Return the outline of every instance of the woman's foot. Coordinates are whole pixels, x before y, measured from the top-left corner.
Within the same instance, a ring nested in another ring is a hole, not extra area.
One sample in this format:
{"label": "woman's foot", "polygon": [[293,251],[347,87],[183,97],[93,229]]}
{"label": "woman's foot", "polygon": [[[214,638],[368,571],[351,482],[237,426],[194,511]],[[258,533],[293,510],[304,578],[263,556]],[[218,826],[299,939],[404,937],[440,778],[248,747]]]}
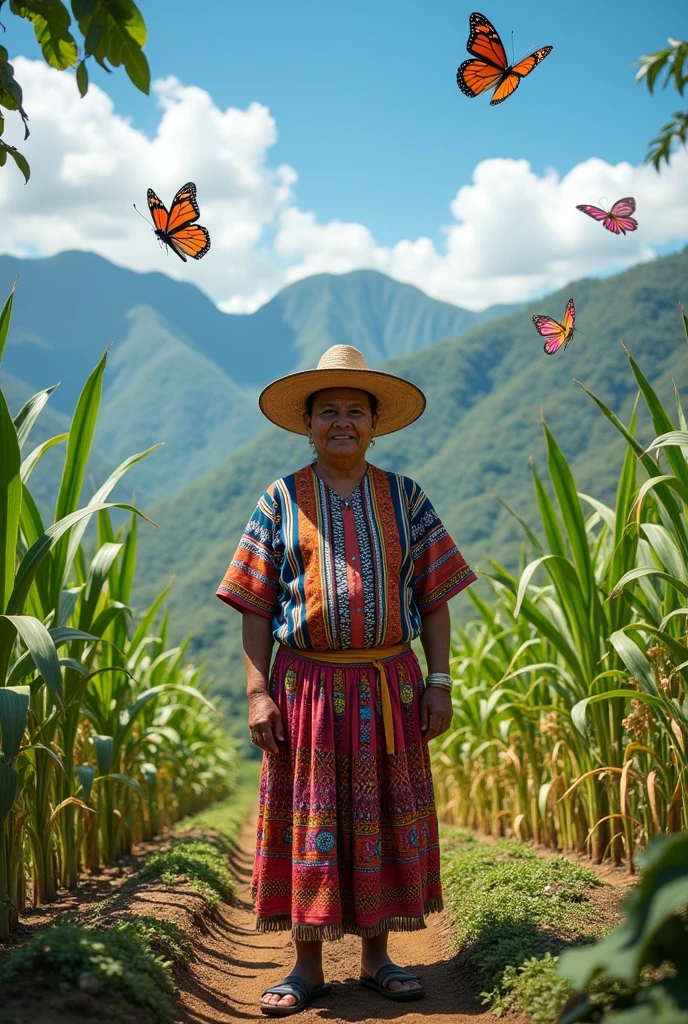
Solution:
{"label": "woman's foot", "polygon": [[[297,961],[290,973],[303,977],[312,989],[325,983],[322,964],[322,942],[296,942],[297,952]],[[277,1005],[286,1007],[295,1005],[298,1000],[292,995],[281,995],[277,993],[265,995],[261,1001],[261,1005]]]}
{"label": "woman's foot", "polygon": [[[388,932],[384,932],[373,938],[362,938],[361,976],[373,980],[382,965],[393,963],[387,952]],[[422,985],[417,981],[405,981],[393,980],[388,985],[390,992],[401,992],[422,989]]]}
{"label": "woman's foot", "polygon": [[[393,962],[387,954],[380,962],[362,961],[361,968],[361,976],[373,980],[381,967],[386,964],[393,964]],[[401,992],[422,989],[422,985],[417,980],[407,981],[393,980],[389,982],[388,987],[391,992]]]}

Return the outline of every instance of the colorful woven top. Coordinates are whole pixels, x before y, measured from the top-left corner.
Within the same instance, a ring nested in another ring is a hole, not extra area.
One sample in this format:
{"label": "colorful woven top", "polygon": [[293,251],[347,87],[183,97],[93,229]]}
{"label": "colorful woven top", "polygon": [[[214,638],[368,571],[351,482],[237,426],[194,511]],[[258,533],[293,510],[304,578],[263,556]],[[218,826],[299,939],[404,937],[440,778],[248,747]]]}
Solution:
{"label": "colorful woven top", "polygon": [[238,610],[252,610],[272,619],[274,638],[285,646],[305,650],[318,650],[380,647],[409,641],[419,635],[422,614],[432,611],[477,579],[459,552],[421,488],[409,478],[371,466],[348,501],[320,479],[311,465],[273,483],[259,500],[216,595]]}

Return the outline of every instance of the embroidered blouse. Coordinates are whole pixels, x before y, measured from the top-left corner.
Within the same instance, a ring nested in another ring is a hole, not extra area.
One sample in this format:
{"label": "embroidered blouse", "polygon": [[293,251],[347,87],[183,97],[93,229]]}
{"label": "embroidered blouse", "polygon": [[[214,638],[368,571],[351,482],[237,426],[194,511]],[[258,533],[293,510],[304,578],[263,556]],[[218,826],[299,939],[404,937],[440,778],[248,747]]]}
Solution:
{"label": "embroidered blouse", "polygon": [[476,580],[422,489],[409,478],[371,466],[348,501],[319,478],[311,465],[273,483],[261,497],[216,594],[235,609],[255,611],[271,619],[274,639],[296,649],[316,650],[380,647],[407,642],[419,635],[422,615],[434,610]]}

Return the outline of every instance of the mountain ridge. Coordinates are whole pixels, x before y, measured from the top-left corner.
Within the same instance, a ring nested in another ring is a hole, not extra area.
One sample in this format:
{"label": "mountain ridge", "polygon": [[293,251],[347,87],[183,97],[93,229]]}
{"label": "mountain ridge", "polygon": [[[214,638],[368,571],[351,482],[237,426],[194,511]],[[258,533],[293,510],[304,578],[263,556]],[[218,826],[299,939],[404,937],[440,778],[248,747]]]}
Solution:
{"label": "mountain ridge", "polygon": [[[379,438],[374,464],[414,477],[426,490],[469,563],[482,565],[494,557],[515,567],[522,544],[522,530],[497,501],[495,490],[535,525],[529,456],[541,470],[546,470],[540,413],[541,409],[572,466],[579,487],[601,500],[612,500],[623,452],[623,441],[572,378],[580,379],[628,421],[637,388],[618,338],[622,337],[663,398],[672,401],[672,378],[688,387],[678,301],[688,301],[688,249],[679,255],[664,257],[603,280],[585,279],[489,324],[385,364],[383,369],[405,376],[423,389],[428,397],[428,410],[418,422],[398,433]],[[208,659],[223,689],[235,690],[241,671],[238,618],[212,597],[259,495],[276,478],[307,464],[310,458],[304,439],[270,427],[244,448],[229,454],[225,460],[171,500],[158,502],[149,510],[161,531],[141,531],[142,596],[147,598],[174,574],[177,578],[169,599],[173,620],[183,611],[184,631],[193,630],[196,656]],[[530,319],[533,312],[560,312],[571,293],[576,297],[578,320],[585,334],[556,356],[546,357]],[[651,427],[641,419],[638,433],[651,439]]]}
{"label": "mountain ridge", "polygon": [[0,289],[4,275],[7,292],[19,271],[20,286],[15,294],[11,329],[2,370],[34,392],[63,380],[50,403],[56,411],[71,415],[82,386],[109,341],[113,342],[103,383],[102,409],[95,444],[121,458],[163,440],[165,447],[131,472],[130,483],[147,502],[171,494],[193,481],[261,430],[261,418],[255,404],[256,391],[277,376],[316,364],[325,347],[342,342],[356,344],[372,366],[394,355],[418,350],[444,336],[459,332],[502,311],[500,307],[478,314],[429,298],[416,288],[367,269],[342,275],[322,274],[294,282],[253,314],[222,313],[195,285],[177,282],[158,272],[139,274],[114,265],[91,253],[69,252],[45,259],[20,261],[12,257],[0,256]]}

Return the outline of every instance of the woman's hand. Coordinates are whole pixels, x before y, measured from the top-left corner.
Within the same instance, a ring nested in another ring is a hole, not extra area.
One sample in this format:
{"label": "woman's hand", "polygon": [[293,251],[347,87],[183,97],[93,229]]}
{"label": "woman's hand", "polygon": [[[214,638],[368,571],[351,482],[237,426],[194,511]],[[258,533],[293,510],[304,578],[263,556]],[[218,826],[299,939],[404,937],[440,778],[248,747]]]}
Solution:
{"label": "woman's hand", "polygon": [[451,724],[453,715],[453,710],[450,691],[438,686],[427,686],[421,700],[421,729],[423,733],[423,742],[427,744],[431,740],[447,731]]}
{"label": "woman's hand", "polygon": [[249,714],[248,723],[251,740],[255,745],[267,752],[274,754],[278,753],[277,741],[284,741],[284,728],[280,710],[266,691],[260,691],[249,695]]}

